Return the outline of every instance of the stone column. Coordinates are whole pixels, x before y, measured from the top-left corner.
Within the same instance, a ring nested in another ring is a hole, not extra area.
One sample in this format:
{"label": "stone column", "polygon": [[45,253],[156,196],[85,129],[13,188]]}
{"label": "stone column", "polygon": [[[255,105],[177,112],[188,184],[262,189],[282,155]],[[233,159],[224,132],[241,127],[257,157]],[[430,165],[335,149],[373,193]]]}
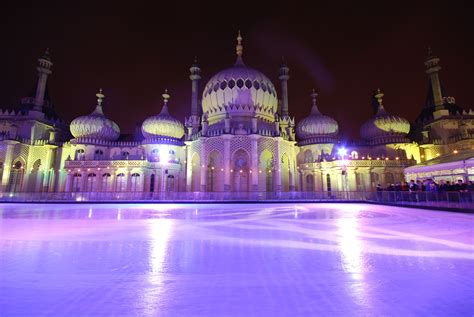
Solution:
{"label": "stone column", "polygon": [[71,192],[72,190],[73,177],[73,173],[69,172],[66,176],[65,192]]}
{"label": "stone column", "polygon": [[3,173],[1,181],[1,191],[5,191],[8,185],[8,184],[13,163],[13,154],[14,144],[8,143],[7,142],[6,149],[4,163],[3,169]]}
{"label": "stone column", "polygon": [[206,142],[204,139],[201,148],[201,156],[200,154],[201,160],[201,178],[200,176],[201,183],[200,181],[201,185],[200,187],[202,193],[207,191],[207,171],[208,167],[207,160],[206,146]]}
{"label": "stone column", "polygon": [[224,162],[224,191],[230,191],[231,188],[230,183],[230,173],[231,165],[230,148],[231,136],[229,135],[223,135],[222,138],[224,138],[224,153],[223,158]]}
{"label": "stone column", "polygon": [[192,188],[192,157],[191,146],[191,142],[187,142],[185,143],[186,145],[186,176],[185,174],[186,179],[186,183],[185,190],[188,192],[190,192]]}
{"label": "stone column", "polygon": [[357,191],[357,187],[355,169],[353,168],[347,168],[346,174],[347,172],[348,186],[348,190],[351,191]]}
{"label": "stone column", "polygon": [[126,191],[129,192],[131,191],[131,184],[132,178],[131,174],[132,174],[130,170],[128,170],[127,175],[127,182]]}
{"label": "stone column", "polygon": [[289,191],[295,191],[295,169],[294,165],[293,160],[290,159],[289,166]]}
{"label": "stone column", "polygon": [[280,148],[279,150],[280,142],[280,138],[277,138],[275,142],[275,149],[274,174],[273,172],[274,178],[274,191],[279,192],[281,191],[281,165]]}
{"label": "stone column", "polygon": [[258,171],[258,159],[259,155],[258,150],[258,142],[259,136],[257,135],[252,135],[251,138],[251,182],[252,186],[251,190],[254,191],[258,191],[258,180],[259,176]]}

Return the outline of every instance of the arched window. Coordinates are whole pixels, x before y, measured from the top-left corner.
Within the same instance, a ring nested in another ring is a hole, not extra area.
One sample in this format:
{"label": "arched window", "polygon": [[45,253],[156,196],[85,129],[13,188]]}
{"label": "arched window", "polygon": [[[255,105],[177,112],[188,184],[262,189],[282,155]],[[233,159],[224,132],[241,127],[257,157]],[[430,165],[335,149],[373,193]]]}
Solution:
{"label": "arched window", "polygon": [[118,175],[117,173],[116,187],[116,191],[118,192],[125,191],[126,189],[126,178],[124,173],[119,173]]}
{"label": "arched window", "polygon": [[123,151],[122,154],[122,158],[124,159],[128,159],[130,154],[128,151]]}
{"label": "arched window", "polygon": [[133,173],[131,176],[131,191],[133,192],[140,191],[141,179],[140,174],[136,173]]}
{"label": "arched window", "polygon": [[76,172],[73,176],[73,182],[72,191],[75,192],[79,192],[81,191],[82,175],[80,173]]}
{"label": "arched window", "polygon": [[359,159],[358,158],[358,152],[354,151],[352,151],[351,154],[351,158],[355,160]]}
{"label": "arched window", "polygon": [[76,150],[76,152],[75,159],[78,160],[85,160],[85,150],[83,149],[80,149]]}
{"label": "arched window", "polygon": [[23,181],[24,173],[24,168],[23,164],[19,161],[17,161],[12,167],[10,174],[9,180],[6,191],[9,192],[17,192],[21,191]]}
{"label": "arched window", "polygon": [[96,188],[96,174],[94,173],[89,173],[87,176],[87,191],[94,191]]}
{"label": "arched window", "polygon": [[327,187],[327,191],[330,192],[331,190],[331,178],[330,174],[327,174],[326,177]]}
{"label": "arched window", "polygon": [[112,186],[111,185],[111,174],[109,173],[104,173],[102,176],[102,178],[101,183],[102,181],[101,187],[101,191],[104,192],[110,191]]}
{"label": "arched window", "polygon": [[95,160],[99,160],[103,159],[104,154],[103,150],[99,149],[97,149],[94,154],[94,158]]}
{"label": "arched window", "polygon": [[176,190],[175,185],[175,177],[172,175],[168,175],[167,177],[166,186],[166,190],[167,192],[171,192]]}

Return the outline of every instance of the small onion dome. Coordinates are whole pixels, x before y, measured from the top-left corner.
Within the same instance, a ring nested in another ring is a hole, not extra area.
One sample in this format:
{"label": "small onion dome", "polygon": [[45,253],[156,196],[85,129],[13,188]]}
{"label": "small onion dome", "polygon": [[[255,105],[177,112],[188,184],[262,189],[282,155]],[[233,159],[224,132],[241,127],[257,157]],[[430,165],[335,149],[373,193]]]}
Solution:
{"label": "small onion dome", "polygon": [[165,93],[162,95],[164,100],[164,104],[162,109],[159,115],[150,117],[145,120],[142,125],[142,133],[145,138],[168,137],[177,139],[181,139],[184,134],[184,127],[182,123],[178,120],[173,117],[169,114],[167,104],[169,100],[170,96],[165,89]]}
{"label": "small onion dome", "polygon": [[379,88],[374,96],[378,103],[378,109],[375,117],[368,121],[363,124],[360,131],[362,137],[367,140],[372,140],[380,138],[389,137],[406,137],[410,130],[410,123],[405,119],[399,116],[389,114],[385,109],[382,102],[382,98],[384,95]]}
{"label": "small onion dome", "polygon": [[106,117],[103,112],[102,103],[105,97],[102,93],[102,89],[96,94],[97,98],[97,105],[94,111],[89,115],[77,117],[71,122],[70,127],[71,134],[76,138],[90,138],[102,140],[113,141],[117,140],[120,135],[120,130],[118,125],[114,122]]}
{"label": "small onion dome", "polygon": [[317,94],[314,90],[311,95],[312,99],[312,107],[310,115],[299,122],[296,127],[296,132],[299,139],[304,140],[321,137],[331,136],[333,137],[337,135],[338,131],[338,124],[335,120],[328,116],[321,114],[317,106],[316,102]]}

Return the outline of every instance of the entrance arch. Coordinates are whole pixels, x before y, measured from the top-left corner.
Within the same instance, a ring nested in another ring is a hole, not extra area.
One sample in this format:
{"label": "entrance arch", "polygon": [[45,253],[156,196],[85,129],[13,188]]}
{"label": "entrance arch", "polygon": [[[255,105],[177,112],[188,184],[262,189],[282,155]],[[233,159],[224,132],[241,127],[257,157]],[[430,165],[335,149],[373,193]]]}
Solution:
{"label": "entrance arch", "polygon": [[13,164],[11,171],[8,183],[6,190],[8,192],[20,192],[23,184],[24,174],[24,164],[19,160]]}
{"label": "entrance arch", "polygon": [[273,166],[273,157],[272,153],[268,150],[263,150],[260,156],[259,163],[259,191],[263,191],[270,192],[274,191],[273,184],[273,172],[272,174]]}
{"label": "entrance arch", "polygon": [[247,152],[241,149],[234,153],[232,161],[233,163],[233,167],[231,171],[232,176],[231,190],[235,192],[247,192],[250,188],[249,184],[250,180],[249,174],[250,158]]}
{"label": "entrance arch", "polygon": [[212,192],[223,191],[223,174],[222,167],[223,169],[222,159],[220,153],[216,151],[212,151],[208,156],[207,175],[207,191]]}

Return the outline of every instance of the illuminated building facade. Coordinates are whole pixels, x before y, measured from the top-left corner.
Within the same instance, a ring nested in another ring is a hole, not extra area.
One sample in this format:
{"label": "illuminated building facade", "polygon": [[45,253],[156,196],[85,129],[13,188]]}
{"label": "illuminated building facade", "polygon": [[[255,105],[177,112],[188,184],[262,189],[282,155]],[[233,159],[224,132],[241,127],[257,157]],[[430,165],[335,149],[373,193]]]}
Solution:
{"label": "illuminated building facade", "polygon": [[457,106],[453,98],[446,95],[439,79],[439,59],[430,53],[425,63],[430,82],[426,105],[413,126],[406,119],[389,113],[383,103],[383,93],[378,89],[373,95],[378,111],[361,128],[361,140],[350,145],[338,139],[339,123],[319,111],[316,92],[311,93],[311,110],[309,116],[296,124],[289,111],[288,92],[289,68],[282,63],[279,70],[279,99],[276,87],[264,74],[246,65],[243,60],[242,36],[238,35],[236,50],[236,61],[233,66],[217,72],[200,91],[200,69],[196,62],[189,68],[192,87],[190,116],[182,123],[171,115],[168,108],[170,96],[166,90],[163,96],[163,106],[159,114],[146,119],[138,135],[121,135],[118,125],[106,116],[103,109],[105,96],[101,90],[96,94],[97,103],[93,112],[75,119],[68,125],[57,116],[48,95],[47,80],[53,64],[48,53],[39,59],[38,80],[34,94],[23,99],[19,108],[5,108],[0,111],[0,158],[2,165],[0,172],[2,192],[219,192],[340,191],[371,191],[378,184],[385,186],[403,181],[405,169],[418,163],[422,166],[433,159],[473,150],[474,113]]}

